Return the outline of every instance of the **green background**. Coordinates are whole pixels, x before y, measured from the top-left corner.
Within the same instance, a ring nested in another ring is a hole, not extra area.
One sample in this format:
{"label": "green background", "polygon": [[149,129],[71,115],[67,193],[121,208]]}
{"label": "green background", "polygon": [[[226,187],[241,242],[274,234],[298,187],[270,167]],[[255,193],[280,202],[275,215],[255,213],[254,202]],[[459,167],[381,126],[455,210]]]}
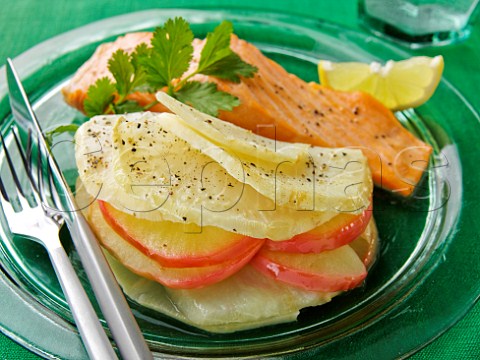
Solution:
{"label": "green background", "polygon": [[[148,9],[167,7],[210,8],[241,7],[272,10],[307,16],[312,16],[354,28],[359,28],[357,21],[357,0],[244,0],[240,1],[224,0],[156,0],[131,1],[119,0],[115,1],[85,0],[76,1],[68,0],[0,0],[0,62],[4,64],[6,57],[14,57],[42,41],[64,32],[97,20],[121,14]],[[478,112],[480,108],[480,101],[478,88],[480,81],[480,23],[473,27],[472,36],[465,42],[457,45],[416,51],[417,54],[431,55],[442,54],[445,59],[444,77],[457,87]],[[418,353],[411,359],[480,359],[480,304],[476,304],[460,322]],[[0,334],[0,359],[35,359],[39,358]]]}

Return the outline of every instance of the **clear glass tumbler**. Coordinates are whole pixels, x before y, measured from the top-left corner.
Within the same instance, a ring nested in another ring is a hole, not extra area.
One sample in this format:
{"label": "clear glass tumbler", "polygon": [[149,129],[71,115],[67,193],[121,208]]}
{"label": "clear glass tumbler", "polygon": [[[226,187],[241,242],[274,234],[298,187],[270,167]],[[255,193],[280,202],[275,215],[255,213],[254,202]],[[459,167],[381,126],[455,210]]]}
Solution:
{"label": "clear glass tumbler", "polygon": [[470,32],[470,26],[476,15],[480,0],[359,0],[359,17],[362,24],[378,35],[386,36],[403,43],[412,48],[434,45],[445,45],[466,39]]}

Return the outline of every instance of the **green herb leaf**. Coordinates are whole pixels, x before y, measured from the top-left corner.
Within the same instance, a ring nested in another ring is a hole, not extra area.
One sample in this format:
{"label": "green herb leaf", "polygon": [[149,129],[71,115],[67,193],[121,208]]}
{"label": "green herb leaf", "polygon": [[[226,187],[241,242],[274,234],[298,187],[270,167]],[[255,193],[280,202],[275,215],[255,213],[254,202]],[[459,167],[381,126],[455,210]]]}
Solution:
{"label": "green herb leaf", "polygon": [[151,53],[151,49],[145,43],[141,43],[136,47],[134,51],[131,55],[131,62],[134,68],[134,79],[132,85],[132,91],[149,92],[153,92],[156,90],[150,86],[147,81],[147,74],[145,68],[141,64],[141,60],[149,57]]}
{"label": "green herb leaf", "polygon": [[132,82],[135,71],[135,69],[131,62],[131,56],[123,50],[119,49],[111,57],[108,62],[108,69],[112,74],[116,82],[115,86],[120,97],[123,98],[128,94],[129,94],[132,88],[133,82]]}
{"label": "green herb leaf", "polygon": [[51,146],[53,145],[53,136],[58,135],[66,132],[75,133],[79,127],[79,125],[75,124],[69,124],[67,125],[60,125],[53,129],[45,133],[45,138],[48,144]]}
{"label": "green herb leaf", "polygon": [[198,110],[216,117],[219,110],[224,110],[231,111],[234,107],[239,105],[240,103],[239,99],[228,93],[218,90],[216,84],[208,82],[203,83],[196,81],[189,81],[173,95],[176,99],[197,109]]}
{"label": "green herb leaf", "polygon": [[240,76],[248,78],[253,76],[258,69],[256,67],[244,62],[236,53],[232,52],[229,55],[222,58],[213,63],[207,68],[200,73],[207,75],[211,75],[219,78],[228,80],[237,83],[241,81]]}
{"label": "green herb leaf", "polygon": [[94,85],[90,86],[87,92],[87,96],[84,102],[84,109],[87,116],[92,117],[96,115],[104,114],[106,110],[114,101],[116,88],[114,83],[107,77],[104,77],[97,80]]}
{"label": "green herb leaf", "polygon": [[166,21],[163,27],[159,27],[154,31],[150,47],[144,43],[137,46],[134,51],[130,54],[123,50],[117,50],[108,61],[108,67],[116,82],[111,81],[106,77],[98,80],[95,84],[88,89],[87,98],[84,103],[84,109],[88,116],[92,116],[109,112],[122,113],[140,111],[148,109],[157,103],[153,102],[142,108],[135,100],[126,100],[128,95],[136,91],[153,93],[166,87],[168,94],[205,112],[216,116],[219,110],[230,110],[239,104],[238,98],[218,90],[216,85],[212,83],[200,83],[189,79],[197,74],[208,75],[235,82],[239,82],[241,77],[251,77],[256,72],[257,68],[245,62],[230,49],[230,41],[233,28],[232,24],[227,21],[222,22],[213,32],[208,34],[205,45],[202,50],[197,69],[184,77],[184,73],[189,69],[193,54],[193,34],[187,21],[180,17]]}
{"label": "green herb leaf", "polygon": [[209,75],[235,82],[240,82],[240,76],[247,77],[252,77],[258,69],[242,60],[238,55],[231,50],[230,45],[231,35],[233,31],[233,27],[231,23],[227,21],[223,21],[213,32],[207,35],[206,43],[202,50],[197,72],[205,75]]}
{"label": "green herb leaf", "polygon": [[133,100],[129,100],[113,105],[116,114],[122,114],[134,112],[140,112],[144,110],[145,109],[141,106],[140,106],[138,102]]}
{"label": "green herb leaf", "polygon": [[233,27],[231,22],[227,21],[223,21],[222,23],[215,28],[213,32],[207,34],[206,42],[202,50],[198,68],[199,72],[205,71],[210,66],[223,57],[227,56],[231,53],[230,46],[230,38],[233,31]]}
{"label": "green herb leaf", "polygon": [[192,44],[193,38],[193,33],[190,28],[188,23],[182,18],[178,17],[173,20],[169,19],[164,26],[156,29],[151,42],[152,48],[150,56],[140,58],[140,62],[147,72],[147,80],[154,88],[159,89],[165,86],[172,87],[171,82],[173,79],[181,77],[188,68],[193,55],[193,48]]}

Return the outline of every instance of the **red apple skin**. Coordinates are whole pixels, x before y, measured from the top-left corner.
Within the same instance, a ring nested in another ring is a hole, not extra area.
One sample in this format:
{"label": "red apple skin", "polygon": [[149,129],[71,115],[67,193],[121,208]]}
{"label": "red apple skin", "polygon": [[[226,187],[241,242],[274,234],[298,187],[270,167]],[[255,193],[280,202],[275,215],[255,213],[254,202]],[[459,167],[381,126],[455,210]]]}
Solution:
{"label": "red apple skin", "polygon": [[319,253],[323,251],[330,250],[346,245],[360,236],[365,230],[372,216],[372,204],[363,213],[359,215],[341,214],[337,216],[329,221],[310,231],[305,233],[299,234],[288,240],[282,241],[277,241],[267,240],[265,244],[266,248],[273,251],[278,251],[294,253]]}
{"label": "red apple skin", "polygon": [[[209,246],[208,238],[203,238],[196,241],[201,241],[206,245],[202,254],[186,254],[178,253],[174,254],[163,251],[166,248],[153,248],[145,246],[141,239],[134,236],[130,226],[136,226],[137,219],[130,215],[122,213],[122,217],[128,218],[133,217],[129,226],[126,222],[120,222],[114,214],[120,212],[112,207],[108,203],[98,200],[98,204],[103,216],[106,221],[115,232],[143,253],[156,261],[163,266],[172,268],[201,267],[220,264],[224,264],[228,262],[237,262],[245,258],[252,258],[258,250],[263,244],[265,240],[250,237],[232,233],[230,234],[223,230],[217,229],[224,236],[230,236],[224,243],[219,246]],[[203,236],[199,233],[198,237]]]}
{"label": "red apple skin", "polygon": [[198,288],[214,284],[223,280],[231,276],[240,270],[249,263],[255,252],[253,252],[247,256],[233,261],[228,261],[224,263],[202,267],[182,268],[163,268],[163,276],[154,278],[154,280],[170,288],[183,289],[189,289]]}
{"label": "red apple skin", "polygon": [[[302,258],[309,255],[297,253],[283,253],[293,259],[297,266],[283,263],[275,259],[276,252],[269,251],[264,248],[251,260],[250,264],[258,271],[276,280],[310,291],[315,291],[332,292],[349,290],[360,285],[367,275],[367,271],[363,264],[351,248],[347,249],[352,251],[355,258],[349,260],[357,261],[356,270],[349,273],[338,273],[318,272],[308,266],[301,266]],[[335,253],[338,249],[323,253]],[[323,255],[321,254],[309,254],[312,255]]]}
{"label": "red apple skin", "polygon": [[111,246],[111,244],[103,242],[102,245],[118,260],[127,268],[134,273],[145,278],[152,280],[170,288],[177,289],[190,289],[199,288],[217,283],[231,276],[248,264],[251,258],[247,257],[235,262],[229,262],[213,265],[201,267],[181,268],[168,268],[164,267],[159,271],[153,271],[139,267],[133,266],[121,256],[122,252],[118,246]]}
{"label": "red apple skin", "polygon": [[140,251],[133,244],[126,240],[109,225],[103,216],[99,208],[99,201],[95,201],[88,209],[86,216],[92,228],[103,247],[105,248],[126,267],[133,272],[141,276],[157,282],[163,285],[171,288],[188,289],[197,288],[213,284],[227,278],[237,272],[247,264],[263,244],[263,242],[258,243],[256,248],[249,252],[218,264],[196,267],[176,268],[164,267]]}

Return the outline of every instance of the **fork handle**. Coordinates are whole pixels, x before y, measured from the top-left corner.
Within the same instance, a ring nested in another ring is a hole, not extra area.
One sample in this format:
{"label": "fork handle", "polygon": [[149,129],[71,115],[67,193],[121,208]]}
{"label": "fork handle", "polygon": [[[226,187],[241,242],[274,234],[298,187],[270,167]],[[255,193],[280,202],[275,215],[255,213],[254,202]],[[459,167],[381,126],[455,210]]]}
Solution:
{"label": "fork handle", "polygon": [[72,218],[66,217],[66,222],[70,229],[74,243],[103,314],[107,322],[122,358],[132,360],[143,360],[154,359],[143,337],[142,333],[120,288],[107,262],[96,237],[81,212],[72,212]]}
{"label": "fork handle", "polygon": [[49,255],[62,288],[68,302],[85,347],[90,359],[96,359],[100,360],[107,359],[118,359],[109,340],[106,335],[102,327],[86,293],[82,286],[78,277],[63,247],[61,246],[56,246],[49,249]]}

